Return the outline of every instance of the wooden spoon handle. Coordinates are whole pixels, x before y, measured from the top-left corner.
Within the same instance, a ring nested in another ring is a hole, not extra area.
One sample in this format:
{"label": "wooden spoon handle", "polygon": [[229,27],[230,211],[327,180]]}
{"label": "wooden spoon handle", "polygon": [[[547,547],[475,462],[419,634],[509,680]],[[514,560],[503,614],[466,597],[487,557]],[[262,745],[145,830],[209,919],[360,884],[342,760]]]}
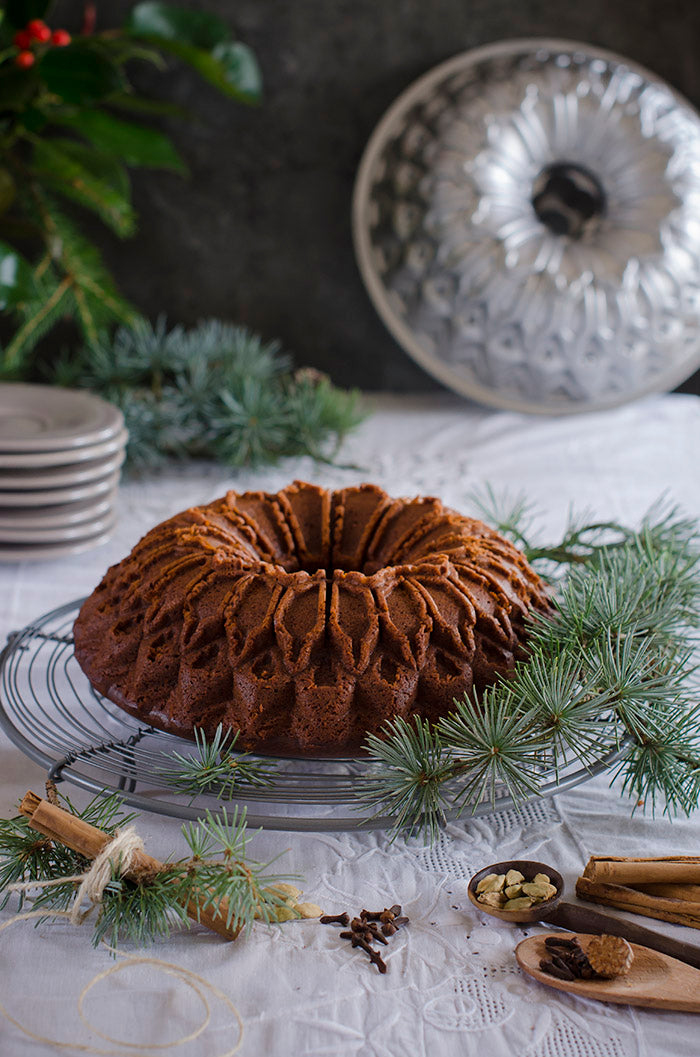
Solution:
{"label": "wooden spoon handle", "polygon": [[544,916],[543,920],[574,932],[597,934],[608,934],[622,937],[631,942],[660,952],[694,967],[700,969],[700,948],[678,940],[672,939],[632,922],[606,915],[594,910],[561,901],[551,912]]}

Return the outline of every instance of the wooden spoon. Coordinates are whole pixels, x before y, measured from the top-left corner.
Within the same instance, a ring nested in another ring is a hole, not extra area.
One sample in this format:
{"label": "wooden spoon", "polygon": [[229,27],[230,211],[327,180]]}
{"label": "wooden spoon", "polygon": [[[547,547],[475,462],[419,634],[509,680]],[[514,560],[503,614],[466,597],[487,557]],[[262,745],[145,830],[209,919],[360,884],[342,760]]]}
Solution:
{"label": "wooden spoon", "polygon": [[[545,935],[537,935],[523,940],[516,948],[516,958],[521,968],[536,980],[553,988],[603,1002],[700,1013],[700,971],[664,954],[633,943],[634,961],[628,974],[608,980],[602,979],[566,981],[553,977],[539,968],[540,959],[551,958],[552,952],[544,945]],[[577,933],[581,946],[586,949],[593,936]]]}
{"label": "wooden spoon", "polygon": [[[625,919],[615,917],[578,905],[560,901],[564,891],[563,877],[554,869],[545,863],[526,860],[516,860],[496,863],[482,869],[469,880],[468,897],[474,906],[483,913],[518,925],[543,921],[576,933],[607,934],[620,936],[631,942],[664,954],[700,970],[700,948],[678,940],[672,939]],[[557,890],[555,896],[526,910],[506,911],[480,903],[476,896],[476,887],[481,879],[491,873],[506,874],[510,869],[519,870],[529,881],[538,873],[546,873]]]}

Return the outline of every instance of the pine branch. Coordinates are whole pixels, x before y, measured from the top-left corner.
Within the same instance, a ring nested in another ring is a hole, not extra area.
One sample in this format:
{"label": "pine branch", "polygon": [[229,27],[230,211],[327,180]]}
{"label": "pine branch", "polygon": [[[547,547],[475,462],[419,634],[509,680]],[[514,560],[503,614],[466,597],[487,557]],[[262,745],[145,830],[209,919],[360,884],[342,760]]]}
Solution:
{"label": "pine branch", "polygon": [[[99,177],[84,164],[84,157],[78,158],[72,142],[58,139],[46,140],[25,132],[25,138],[34,145],[33,169],[36,175],[56,191],[93,211],[120,237],[127,237],[135,232],[135,213],[128,197],[111,182]],[[67,149],[60,149],[65,142]]]}
{"label": "pine branch", "polygon": [[74,285],[72,276],[65,276],[41,302],[25,302],[19,314],[23,321],[4,351],[3,360],[3,373],[9,375],[19,370],[29,354],[43,335],[48,332],[61,316],[69,310]]}
{"label": "pine branch", "polygon": [[541,736],[533,710],[519,701],[510,686],[500,683],[487,689],[477,704],[466,697],[457,704],[456,711],[443,718],[438,725],[439,735],[459,765],[460,789],[455,798],[456,805],[475,807],[488,798],[494,805],[501,786],[516,802],[538,792],[540,775],[548,747],[547,741]]}
{"label": "pine branch", "polygon": [[380,767],[359,795],[361,805],[374,809],[374,817],[386,813],[395,818],[394,837],[403,829],[411,831],[425,830],[431,839],[435,839],[445,819],[445,810],[449,803],[442,788],[454,774],[454,766],[449,754],[445,754],[438,734],[427,721],[415,717],[412,724],[399,717],[385,725],[385,737],[369,735],[365,744],[368,754]]}
{"label": "pine branch", "polygon": [[[93,935],[95,946],[103,940],[113,946],[122,938],[143,946],[170,935],[173,927],[189,926],[188,904],[215,908],[223,915],[226,906],[226,924],[247,932],[256,918],[275,923],[283,907],[285,918],[299,916],[276,885],[293,878],[268,871],[272,863],[263,864],[247,858],[249,835],[246,828],[245,810],[228,815],[225,809],[217,816],[208,812],[197,822],[184,825],[182,831],[192,856],[168,863],[155,875],[137,883],[114,872],[100,902]],[[90,867],[90,861],[60,843],[44,837],[31,828],[24,815],[10,820],[0,820],[0,893],[12,883],[51,880],[83,874]],[[121,799],[116,794],[107,798],[96,796],[80,813],[67,798],[62,799],[66,809],[110,835],[134,820],[134,815],[123,815]],[[38,890],[32,905],[48,910],[65,910],[74,900],[77,884],[71,881]],[[11,893],[6,890],[0,909],[5,905]],[[22,891],[19,895],[20,908],[27,897]]]}
{"label": "pine branch", "polygon": [[270,784],[274,777],[276,769],[274,765],[253,758],[247,753],[236,753],[234,749],[240,732],[224,732],[223,725],[219,723],[211,742],[200,728],[194,728],[197,756],[184,756],[176,751],[171,754],[172,763],[166,768],[159,769],[157,773],[173,788],[179,792],[195,797],[202,794],[211,794],[222,800],[231,800],[239,791],[240,786],[262,787]]}
{"label": "pine branch", "polygon": [[[31,827],[26,817],[21,815],[8,820],[0,820],[0,893],[12,883],[33,880],[48,880],[63,876],[80,874],[90,865],[87,859],[61,844],[44,837]],[[136,815],[123,813],[121,800],[117,794],[107,797],[96,795],[79,814],[68,798],[63,798],[64,807],[112,836],[119,827],[128,825]],[[74,883],[63,885],[41,891],[34,901],[35,907],[48,906],[66,907],[75,893]],[[7,890],[0,901],[0,909],[6,905],[11,893]],[[25,893],[19,893],[20,909],[26,898]]]}
{"label": "pine branch", "polygon": [[[190,456],[218,459],[233,466],[266,464],[291,455],[309,455],[322,461],[331,458],[348,432],[363,418],[356,393],[347,393],[333,386],[326,377],[307,370],[291,372],[289,359],[276,342],[267,342],[243,328],[213,320],[204,322],[189,331],[177,326],[168,332],[163,319],[152,326],[144,321],[117,330],[113,338],[102,335],[96,342],[46,368],[49,381],[91,389],[122,408],[130,434],[129,455],[131,465],[150,469],[166,458]],[[89,281],[81,275],[81,291],[90,291]]]}
{"label": "pine branch", "polygon": [[[628,746],[614,776],[622,779],[622,790],[651,805],[663,800],[667,811],[695,809],[700,795],[700,735],[697,666],[693,660],[700,623],[700,553],[697,523],[662,503],[649,511],[638,531],[610,522],[592,522],[571,516],[560,544],[538,548],[529,540],[534,512],[524,499],[509,497],[497,504],[498,524],[547,565],[560,564],[553,613],[531,616],[528,659],[518,664],[512,677],[489,688],[478,702],[466,698],[432,730],[424,728],[422,740],[400,726],[387,728],[385,738],[368,738],[366,748],[379,767],[368,800],[394,813],[398,828],[425,827],[432,837],[448,810],[459,811],[508,793],[515,803],[538,793],[543,783],[572,763],[589,768],[612,750]],[[427,805],[420,798],[425,782]]]}

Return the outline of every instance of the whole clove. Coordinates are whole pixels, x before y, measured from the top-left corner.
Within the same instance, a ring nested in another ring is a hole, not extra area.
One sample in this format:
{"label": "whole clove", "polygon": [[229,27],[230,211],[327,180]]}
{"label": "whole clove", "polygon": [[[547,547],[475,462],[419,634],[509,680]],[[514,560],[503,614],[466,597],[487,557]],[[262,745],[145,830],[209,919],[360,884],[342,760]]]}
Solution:
{"label": "whole clove", "polygon": [[342,926],[348,926],[350,919],[346,911],[337,915],[324,915],[319,919],[321,924],[339,924]]}
{"label": "whole clove", "polygon": [[386,946],[388,942],[386,937],[384,936],[375,923],[368,923],[367,931],[372,938],[382,944]]}
{"label": "whole clove", "polygon": [[559,979],[569,981],[573,981],[576,977],[566,965],[562,963],[562,967],[556,964],[553,960],[541,959],[539,965],[542,971]]}
{"label": "whole clove", "polygon": [[[543,959],[539,966],[542,970],[561,979],[577,978],[586,980],[598,978],[599,974],[594,970],[577,937],[570,938],[550,936],[545,938],[545,945],[551,959]],[[571,976],[562,976],[562,972],[567,972]]]}
{"label": "whole clove", "polygon": [[358,946],[368,954],[371,962],[377,966],[379,972],[382,974],[386,973],[387,967],[379,952],[372,948],[368,942],[360,937],[356,933],[353,942],[353,946]]}
{"label": "whole clove", "polygon": [[555,936],[547,936],[544,941],[546,947],[551,948],[560,947],[570,949],[577,949],[581,950],[580,944],[577,938],[571,938]]}
{"label": "whole clove", "polygon": [[385,923],[391,921],[400,915],[402,909],[401,905],[396,904],[390,908],[385,908],[381,911],[373,912],[363,909],[360,914],[361,918],[366,921],[376,921]]}
{"label": "whole clove", "polygon": [[574,971],[569,959],[565,960],[556,954],[552,954],[551,959],[552,964],[563,972],[568,972],[572,978],[577,975]]}
{"label": "whole clove", "polygon": [[398,929],[409,922],[408,916],[401,916],[402,905],[396,904],[394,906],[375,912],[362,909],[359,916],[351,919],[348,913],[321,916],[320,921],[324,924],[339,924],[345,929],[338,934],[341,939],[350,940],[352,948],[360,948],[368,954],[371,963],[375,965],[380,973],[386,973],[387,965],[372,943],[377,942],[383,945],[388,945],[388,937],[396,933]]}

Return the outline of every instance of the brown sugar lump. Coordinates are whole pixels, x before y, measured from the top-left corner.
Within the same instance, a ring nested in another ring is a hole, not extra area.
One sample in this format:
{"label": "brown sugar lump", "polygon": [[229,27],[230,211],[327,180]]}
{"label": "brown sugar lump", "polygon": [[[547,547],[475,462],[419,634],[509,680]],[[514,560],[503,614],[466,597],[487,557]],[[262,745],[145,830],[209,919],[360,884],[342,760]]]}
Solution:
{"label": "brown sugar lump", "polygon": [[274,754],[341,756],[359,752],[368,732],[379,733],[388,719],[417,715],[433,721],[450,711],[465,692],[478,694],[500,675],[508,675],[523,652],[528,613],[550,607],[543,583],[512,544],[481,522],[460,515],[432,497],[395,499],[373,484],[332,491],[296,481],[277,493],[230,493],[208,505],[187,510],[154,527],[121,562],[111,568],[82,607],[74,628],[76,658],[96,690],[145,723],[190,738],[197,727],[210,737],[219,724],[240,732],[240,748]]}

